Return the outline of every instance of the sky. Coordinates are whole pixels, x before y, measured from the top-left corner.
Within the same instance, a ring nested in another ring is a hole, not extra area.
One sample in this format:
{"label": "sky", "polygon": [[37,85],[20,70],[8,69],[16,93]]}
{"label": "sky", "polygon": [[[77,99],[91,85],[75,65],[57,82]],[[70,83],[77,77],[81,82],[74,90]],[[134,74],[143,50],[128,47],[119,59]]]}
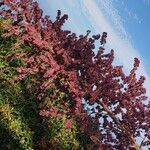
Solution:
{"label": "sky", "polygon": [[124,66],[124,70],[127,74],[132,69],[134,57],[139,58],[141,62],[140,67],[138,70],[138,77],[143,74],[146,78],[145,86],[147,89],[147,95],[150,97],[150,54],[150,28],[149,30],[150,24],[150,0],[43,0],[36,0],[39,2],[40,6],[44,11],[44,14],[49,15],[52,20],[55,20],[58,8],[62,11],[62,14],[68,14],[69,18],[65,24],[63,28],[69,30],[78,34],[78,35],[82,34],[86,34],[86,30],[92,30],[91,35],[100,33],[104,32],[104,31],[108,33],[107,43],[107,47],[106,52],[108,52],[113,48],[115,52],[115,64]]}

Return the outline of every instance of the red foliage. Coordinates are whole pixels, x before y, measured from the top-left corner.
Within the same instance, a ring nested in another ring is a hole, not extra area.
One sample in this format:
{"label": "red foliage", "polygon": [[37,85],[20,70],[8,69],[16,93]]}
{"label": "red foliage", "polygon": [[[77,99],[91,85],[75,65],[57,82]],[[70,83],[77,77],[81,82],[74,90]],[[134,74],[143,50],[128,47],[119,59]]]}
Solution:
{"label": "red foliage", "polygon": [[[150,136],[149,132],[150,124],[150,105],[144,105],[144,101],[148,98],[144,95],[146,91],[143,85],[145,79],[142,75],[139,80],[136,77],[136,71],[139,65],[139,60],[135,57],[133,68],[129,75],[125,75],[122,69],[122,66],[113,66],[112,64],[114,57],[114,50],[107,54],[104,53],[104,45],[106,42],[107,33],[105,32],[101,35],[95,35],[89,38],[89,30],[86,35],[81,35],[77,38],[76,34],[68,31],[60,29],[69,16],[65,15],[61,16],[61,13],[59,9],[55,23],[51,21],[48,16],[42,16],[42,10],[39,8],[38,3],[31,0],[3,0],[1,5],[6,4],[5,5],[9,6],[4,9],[0,10],[0,16],[8,19],[12,19],[13,23],[6,27],[8,33],[5,34],[19,35],[20,39],[19,43],[20,45],[24,43],[32,47],[32,53],[24,55],[22,55],[25,59],[28,66],[17,68],[17,71],[21,74],[17,77],[21,80],[31,74],[38,74],[33,82],[38,100],[42,102],[43,98],[47,97],[52,100],[52,96],[45,91],[50,88],[56,88],[68,95],[66,99],[62,99],[62,103],[68,102],[71,105],[65,111],[60,113],[68,114],[80,126],[81,132],[88,136],[91,141],[95,145],[96,149],[120,149],[124,150],[132,148],[138,149],[135,138],[142,135],[144,132],[146,137],[142,144],[143,145],[150,145]],[[40,114],[47,117],[49,115],[57,117],[59,113],[56,107],[52,109],[52,107],[47,110],[42,108]],[[100,40],[100,46],[96,55],[93,51],[95,40]],[[88,113],[82,105],[83,99],[90,105],[93,107]],[[73,122],[69,118],[65,123],[65,128],[70,128]],[[94,115],[94,117],[88,114],[90,113]],[[64,79],[62,83],[60,79]]]}
{"label": "red foliage", "polygon": [[72,128],[73,123],[71,119],[67,119],[65,122],[64,126],[66,127],[64,128],[70,128],[68,129]]}

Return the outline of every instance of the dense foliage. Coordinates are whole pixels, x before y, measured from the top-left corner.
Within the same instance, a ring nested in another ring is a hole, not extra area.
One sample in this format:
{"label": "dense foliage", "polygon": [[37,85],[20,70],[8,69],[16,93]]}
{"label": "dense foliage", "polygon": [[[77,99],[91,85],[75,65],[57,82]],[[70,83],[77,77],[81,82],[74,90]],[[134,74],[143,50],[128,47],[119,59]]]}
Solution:
{"label": "dense foliage", "polygon": [[[29,149],[41,149],[45,150],[52,149],[89,149],[93,150],[97,149],[102,150],[116,149],[121,150],[134,149],[138,150],[145,146],[150,146],[150,136],[149,131],[150,125],[150,121],[149,117],[150,113],[149,104],[145,104],[147,97],[145,96],[146,90],[143,85],[145,79],[142,75],[138,80],[136,76],[136,71],[139,66],[139,60],[135,57],[133,68],[128,76],[124,73],[121,66],[113,66],[114,52],[112,49],[110,53],[106,54],[104,46],[106,42],[107,34],[105,31],[102,35],[95,35],[89,37],[90,31],[85,35],[76,36],[76,34],[66,30],[60,29],[69,16],[65,15],[61,16],[61,10],[58,11],[56,20],[53,23],[48,16],[43,16],[43,11],[39,8],[38,3],[31,0],[2,0],[0,3],[0,115],[0,133],[0,149]],[[96,54],[92,51],[96,48],[94,44],[96,40],[100,40],[100,46]],[[137,137],[143,137],[139,144],[136,141]]]}

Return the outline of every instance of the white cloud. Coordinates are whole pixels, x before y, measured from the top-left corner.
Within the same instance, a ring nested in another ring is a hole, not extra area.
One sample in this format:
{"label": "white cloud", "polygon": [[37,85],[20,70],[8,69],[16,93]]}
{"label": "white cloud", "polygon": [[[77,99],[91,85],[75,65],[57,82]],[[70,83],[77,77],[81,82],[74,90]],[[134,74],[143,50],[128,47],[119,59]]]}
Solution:
{"label": "white cloud", "polygon": [[125,7],[125,11],[129,18],[131,18],[131,19],[136,21],[134,22],[141,24],[142,23],[142,19],[135,13],[131,11],[126,8]]}
{"label": "white cloud", "polygon": [[[119,12],[115,7],[112,7],[114,3],[112,2],[115,0],[98,0],[97,3],[98,3],[98,7],[103,13],[103,15],[108,17],[109,18],[109,22],[112,22],[114,24],[113,28],[119,30],[120,36],[122,36],[127,39],[130,38],[127,36],[129,36],[126,30],[124,29],[123,24],[123,22],[122,24],[123,20],[119,14],[118,16]],[[116,1],[118,4],[118,0]]]}
{"label": "white cloud", "polygon": [[150,0],[143,0],[144,3],[148,5],[150,5]]}

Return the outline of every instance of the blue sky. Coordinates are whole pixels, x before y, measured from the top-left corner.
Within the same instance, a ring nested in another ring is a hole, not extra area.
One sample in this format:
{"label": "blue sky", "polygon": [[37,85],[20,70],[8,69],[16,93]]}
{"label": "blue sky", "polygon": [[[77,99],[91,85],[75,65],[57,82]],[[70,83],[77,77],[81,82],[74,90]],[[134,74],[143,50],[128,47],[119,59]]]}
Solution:
{"label": "blue sky", "polygon": [[138,75],[145,75],[147,79],[145,83],[147,90],[147,95],[150,96],[150,60],[149,62],[150,56],[150,28],[149,30],[150,24],[150,0],[43,0],[37,0],[44,11],[44,13],[50,16],[53,21],[56,16],[58,8],[63,11],[61,12],[69,15],[69,19],[66,23],[64,27],[65,29],[69,29],[73,32],[80,34],[85,34],[88,29],[92,31],[91,35],[92,34],[102,33],[104,31],[108,32],[107,49],[108,52],[111,48],[115,50],[115,54],[116,58],[115,60],[115,64],[122,65],[124,66],[124,70],[128,73],[132,66],[134,57],[138,57],[141,61],[140,67],[138,71]]}

